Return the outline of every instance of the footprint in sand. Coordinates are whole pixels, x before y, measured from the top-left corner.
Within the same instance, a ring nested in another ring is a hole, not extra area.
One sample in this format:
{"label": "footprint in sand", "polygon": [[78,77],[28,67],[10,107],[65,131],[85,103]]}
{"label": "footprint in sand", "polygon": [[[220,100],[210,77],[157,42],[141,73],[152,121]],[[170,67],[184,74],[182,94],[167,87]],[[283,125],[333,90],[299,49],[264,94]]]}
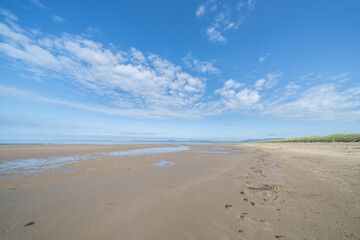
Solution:
{"label": "footprint in sand", "polygon": [[238,219],[236,220],[241,221],[245,219],[245,215],[241,215],[236,218]]}
{"label": "footprint in sand", "polygon": [[247,188],[248,189],[258,191],[277,190],[281,187],[277,185],[260,184],[247,184],[243,186]]}
{"label": "footprint in sand", "polygon": [[262,170],[255,170],[254,172],[259,174],[263,177],[265,177],[267,176],[263,174]]}

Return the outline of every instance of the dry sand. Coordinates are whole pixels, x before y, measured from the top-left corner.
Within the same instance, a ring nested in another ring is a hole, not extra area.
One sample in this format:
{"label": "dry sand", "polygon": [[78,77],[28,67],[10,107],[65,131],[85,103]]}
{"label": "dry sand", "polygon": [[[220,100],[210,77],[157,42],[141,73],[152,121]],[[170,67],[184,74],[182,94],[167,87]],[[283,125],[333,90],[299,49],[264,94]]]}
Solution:
{"label": "dry sand", "polygon": [[[360,144],[280,144],[203,144],[193,144],[188,151],[143,155],[110,157],[104,158],[99,152],[141,148],[155,146],[147,145],[110,146],[98,145],[36,146],[0,146],[0,163],[21,158],[47,157],[92,154],[93,158],[86,160],[80,160],[59,168],[26,175],[19,174],[3,175],[0,179],[0,239],[185,239],[360,239],[360,157]],[[152,165],[163,160],[174,162],[173,166],[160,167]]]}

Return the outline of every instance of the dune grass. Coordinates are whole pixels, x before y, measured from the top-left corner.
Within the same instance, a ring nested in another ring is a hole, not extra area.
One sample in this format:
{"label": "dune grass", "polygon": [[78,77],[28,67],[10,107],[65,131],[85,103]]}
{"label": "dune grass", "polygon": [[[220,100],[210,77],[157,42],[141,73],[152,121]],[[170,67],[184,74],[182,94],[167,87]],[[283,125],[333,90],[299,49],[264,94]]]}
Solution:
{"label": "dune grass", "polygon": [[263,141],[261,142],[271,142],[275,143],[286,142],[360,142],[360,134],[332,134],[334,135],[324,136],[318,136],[304,137],[298,138],[282,139]]}

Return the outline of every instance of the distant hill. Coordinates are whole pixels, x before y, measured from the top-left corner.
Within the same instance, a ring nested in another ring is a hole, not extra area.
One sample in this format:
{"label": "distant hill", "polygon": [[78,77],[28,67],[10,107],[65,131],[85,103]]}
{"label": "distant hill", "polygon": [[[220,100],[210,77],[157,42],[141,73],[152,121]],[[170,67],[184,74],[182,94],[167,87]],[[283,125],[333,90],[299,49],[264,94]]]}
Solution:
{"label": "distant hill", "polygon": [[303,137],[299,138],[281,139],[274,140],[260,141],[257,142],[360,142],[360,134],[356,133],[357,134],[335,134],[327,136],[319,136]]}

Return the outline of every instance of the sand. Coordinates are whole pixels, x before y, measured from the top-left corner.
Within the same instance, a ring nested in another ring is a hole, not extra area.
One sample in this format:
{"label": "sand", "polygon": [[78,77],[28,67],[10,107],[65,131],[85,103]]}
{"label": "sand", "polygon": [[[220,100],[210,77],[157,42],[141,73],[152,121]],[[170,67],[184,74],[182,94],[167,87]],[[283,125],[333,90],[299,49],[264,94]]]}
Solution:
{"label": "sand", "polygon": [[[98,152],[154,147],[153,145],[78,145],[44,146],[36,145],[0,147],[0,163],[17,159],[59,157],[74,155],[90,154],[93,158],[76,161],[58,168],[25,175],[15,173],[1,176],[0,183],[0,239],[267,239],[360,239],[360,175],[360,144],[192,144],[190,150],[157,154],[105,157]],[[151,165],[164,161],[175,165],[156,166]],[[157,145],[155,147],[168,147]]]}

